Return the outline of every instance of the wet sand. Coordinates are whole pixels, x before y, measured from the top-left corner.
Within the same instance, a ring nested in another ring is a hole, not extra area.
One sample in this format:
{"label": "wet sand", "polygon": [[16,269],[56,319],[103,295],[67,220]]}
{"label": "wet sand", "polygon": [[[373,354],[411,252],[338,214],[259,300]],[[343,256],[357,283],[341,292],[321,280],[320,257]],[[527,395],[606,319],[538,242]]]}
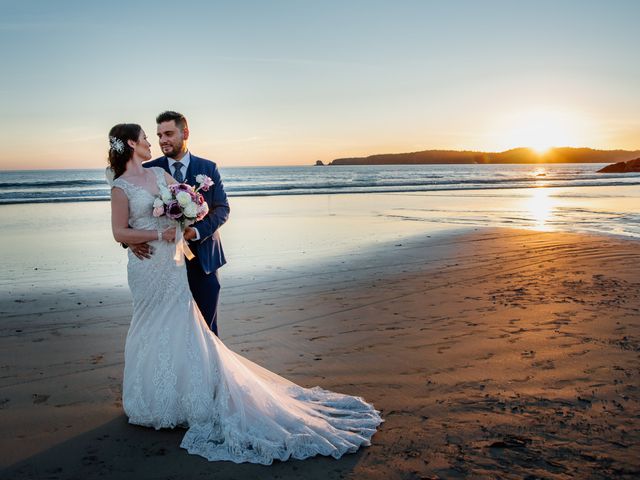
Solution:
{"label": "wet sand", "polygon": [[318,386],[361,396],[377,405],[386,420],[368,448],[337,460],[323,458],[277,463],[270,467],[207,462],[178,448],[183,431],[156,431],[128,425],[121,406],[122,356],[131,307],[127,290],[87,286],[83,291],[37,297],[34,308],[27,297],[3,306],[0,372],[1,478],[143,478],[336,478],[634,478],[640,474],[640,242],[604,236],[501,229],[480,229],[448,236],[415,236],[354,260],[282,272],[277,281],[231,282],[222,292],[221,337],[232,349],[304,386]]}

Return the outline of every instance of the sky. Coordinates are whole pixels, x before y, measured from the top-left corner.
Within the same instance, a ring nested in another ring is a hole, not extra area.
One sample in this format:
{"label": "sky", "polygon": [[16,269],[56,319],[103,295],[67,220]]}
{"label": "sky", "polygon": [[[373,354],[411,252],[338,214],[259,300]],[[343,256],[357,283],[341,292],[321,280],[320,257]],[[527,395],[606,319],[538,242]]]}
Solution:
{"label": "sky", "polygon": [[191,134],[189,150],[222,166],[301,165],[343,157],[434,149],[501,151],[523,145],[541,150],[553,146],[585,146],[603,149],[640,149],[640,43],[637,36],[640,0],[438,1],[308,1],[304,0],[218,1],[146,1],[0,0],[0,105],[0,169],[95,168],[106,165],[108,129],[120,122],[140,123],[152,140],[154,155],[161,155],[155,139],[155,116],[163,110],[178,110],[188,117]]}

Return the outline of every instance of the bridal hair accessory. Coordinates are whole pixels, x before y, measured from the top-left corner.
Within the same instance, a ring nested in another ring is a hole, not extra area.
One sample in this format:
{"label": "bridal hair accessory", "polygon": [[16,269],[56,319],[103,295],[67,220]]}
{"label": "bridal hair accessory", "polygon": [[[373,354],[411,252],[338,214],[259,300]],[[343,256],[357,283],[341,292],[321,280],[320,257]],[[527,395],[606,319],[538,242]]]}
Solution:
{"label": "bridal hair accessory", "polygon": [[109,137],[110,146],[110,150],[114,150],[116,152],[120,154],[124,152],[124,144],[122,140],[116,137],[112,136]]}

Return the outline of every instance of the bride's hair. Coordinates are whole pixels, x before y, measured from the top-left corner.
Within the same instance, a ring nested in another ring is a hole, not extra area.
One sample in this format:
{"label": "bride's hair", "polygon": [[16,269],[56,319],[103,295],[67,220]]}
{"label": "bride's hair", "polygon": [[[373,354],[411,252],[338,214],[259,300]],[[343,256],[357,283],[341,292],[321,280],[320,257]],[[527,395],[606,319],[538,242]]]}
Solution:
{"label": "bride's hair", "polygon": [[108,154],[108,162],[114,173],[114,178],[121,176],[125,171],[127,162],[131,159],[134,150],[128,145],[128,140],[138,141],[142,127],[137,124],[125,123],[123,124],[118,124],[112,127],[109,133],[110,147]]}

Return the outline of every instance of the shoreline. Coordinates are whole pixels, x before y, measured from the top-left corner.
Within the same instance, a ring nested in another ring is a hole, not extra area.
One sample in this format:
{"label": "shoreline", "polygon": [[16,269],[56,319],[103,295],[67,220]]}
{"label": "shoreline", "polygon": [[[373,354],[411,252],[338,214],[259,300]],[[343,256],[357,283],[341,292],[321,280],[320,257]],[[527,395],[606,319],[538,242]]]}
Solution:
{"label": "shoreline", "polygon": [[373,445],[338,461],[324,458],[278,463],[270,467],[206,462],[179,449],[180,431],[155,431],[127,425],[119,403],[124,343],[131,306],[117,300],[124,292],[97,289],[83,308],[56,311],[56,296],[49,297],[50,312],[17,316],[2,324],[2,376],[0,385],[3,462],[2,478],[113,478],[124,475],[139,478],[174,478],[207,474],[225,478],[256,476],[263,478],[402,478],[419,475],[445,478],[495,476],[521,478],[528,473],[548,477],[630,478],[640,470],[638,460],[640,397],[637,373],[640,362],[640,273],[631,268],[640,260],[637,241],[600,235],[500,229],[407,237],[399,244],[350,258],[341,271],[336,264],[311,264],[283,272],[276,283],[223,283],[221,302],[221,337],[233,350],[303,386],[318,386],[364,397],[382,411],[386,421],[373,439]]}
{"label": "shoreline", "polygon": [[[310,195],[358,195],[370,193],[426,193],[441,192],[452,194],[477,190],[498,193],[544,187],[570,189],[580,187],[625,187],[632,189],[640,186],[640,173],[602,174],[595,171],[606,164],[585,163],[551,164],[502,164],[481,166],[470,164],[347,166],[337,169],[319,169],[313,166],[271,167],[221,167],[227,195],[235,200],[252,198],[291,197],[297,198]],[[103,169],[80,170],[12,171],[0,172],[0,205],[35,205],[99,201],[109,201],[109,188],[105,180]]]}
{"label": "shoreline", "polygon": [[[246,196],[233,197],[233,212],[229,222],[223,226],[223,237],[231,237],[231,242],[224,241],[233,248],[238,242],[247,247],[246,254],[255,251],[257,246],[248,244],[244,237],[263,233],[254,229],[251,223],[264,225],[266,229],[285,232],[291,238],[302,236],[293,222],[315,231],[322,244],[297,242],[296,249],[309,251],[327,245],[344,243],[343,237],[349,239],[346,249],[357,250],[363,243],[387,241],[393,236],[390,229],[395,228],[398,239],[414,233],[446,231],[450,229],[496,227],[519,228],[549,231],[566,231],[613,234],[629,238],[640,238],[640,185],[610,186],[551,187],[543,185],[539,188],[479,189],[399,192],[347,193]],[[61,224],[70,229],[76,228],[71,217],[90,224],[106,238],[110,237],[109,201],[45,203],[21,203],[0,205],[0,221],[4,226],[4,240],[19,247],[12,255],[0,253],[2,264],[14,264],[16,256],[30,257],[30,253],[21,251],[23,240],[30,242],[34,230],[40,230],[47,239]],[[349,217],[357,219],[359,228],[363,228],[363,237],[359,239],[346,228]],[[280,240],[269,232],[266,252],[278,251]],[[102,244],[106,252],[113,254],[112,244],[94,235],[92,241]],[[322,219],[325,229],[319,229],[309,218]],[[55,243],[68,243],[73,240],[51,237]],[[382,227],[382,236],[372,227],[373,223]],[[337,235],[332,235],[326,231],[338,228]]]}
{"label": "shoreline", "polygon": [[[229,198],[240,199],[283,197],[299,197],[304,196],[315,197],[331,195],[339,196],[344,195],[354,196],[359,195],[382,195],[423,194],[427,195],[432,194],[457,192],[470,193],[475,191],[487,193],[494,191],[527,190],[540,188],[559,189],[605,188],[614,187],[640,187],[640,177],[633,177],[638,179],[636,183],[629,182],[577,185],[568,185],[560,182],[556,183],[550,182],[542,186],[534,184],[539,179],[530,179],[532,185],[520,186],[494,186],[480,187],[476,185],[472,187],[430,188],[409,188],[397,189],[382,187],[366,187],[370,188],[381,188],[381,190],[341,191],[327,189],[326,191],[319,190],[313,193],[306,191],[285,193],[281,191],[274,193],[249,193],[231,192],[227,194]],[[97,202],[110,202],[110,196],[103,197],[88,197],[64,199],[26,200],[27,201],[0,202],[0,206],[39,205],[46,204],[57,205],[57,204]]]}

